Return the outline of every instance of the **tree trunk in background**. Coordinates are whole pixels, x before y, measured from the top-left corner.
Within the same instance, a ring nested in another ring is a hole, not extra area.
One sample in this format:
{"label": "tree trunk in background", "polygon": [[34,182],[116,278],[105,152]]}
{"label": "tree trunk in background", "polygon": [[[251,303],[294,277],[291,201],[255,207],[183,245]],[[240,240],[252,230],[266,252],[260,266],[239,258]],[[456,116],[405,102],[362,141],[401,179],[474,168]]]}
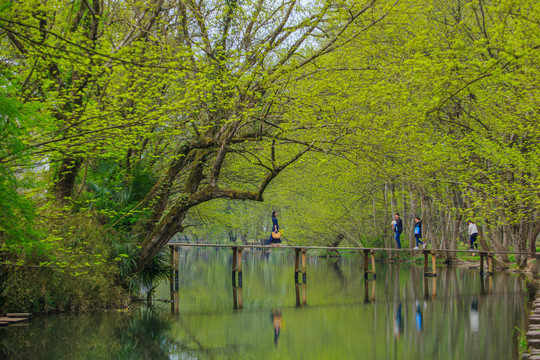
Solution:
{"label": "tree trunk in background", "polygon": [[[383,232],[384,246],[385,248],[389,248],[388,241],[389,235],[388,235],[390,227],[390,223],[391,221],[389,216],[388,215],[388,185],[385,181],[384,191],[383,189],[384,209],[384,219]],[[392,253],[388,250],[387,253],[388,260],[392,260]]]}
{"label": "tree trunk in background", "polygon": [[[504,246],[503,245],[502,238],[501,233],[502,235],[502,231],[501,227],[496,226],[492,226],[489,221],[486,221],[486,222],[490,236],[491,234],[492,244],[493,248],[497,251],[504,251],[506,250]],[[495,254],[505,263],[509,263],[509,259],[507,254]]]}
{"label": "tree trunk in background", "polygon": [[240,231],[240,237],[242,244],[247,245],[248,243],[247,237],[245,233],[242,231]]}
{"label": "tree trunk in background", "polygon": [[423,212],[423,230],[425,239],[431,243],[432,249],[437,249],[437,243],[433,234],[434,225],[431,222],[431,209],[429,201],[429,197],[422,193],[421,194],[421,205]]}
{"label": "tree trunk in background", "polygon": [[[531,227],[531,233],[529,241],[529,252],[534,253],[536,253],[536,241],[540,233],[540,219],[536,219],[534,226]],[[532,257],[534,256],[530,255],[528,256]]]}
{"label": "tree trunk in background", "polygon": [[478,232],[478,236],[477,240],[480,245],[480,249],[483,251],[490,251],[490,249],[486,241],[485,240],[483,228],[483,226],[478,226],[477,224]]}
{"label": "tree trunk in background", "polygon": [[[403,182],[402,184],[401,192],[402,196],[402,206],[403,208],[401,216],[403,220],[403,225],[404,227],[403,232],[405,236],[409,233],[407,233],[408,222],[407,224],[408,214],[407,202],[406,198],[405,185]],[[410,245],[413,241],[410,241],[410,236],[409,239]]]}
{"label": "tree trunk in background", "polygon": [[512,233],[511,228],[509,225],[504,225],[503,228],[503,245],[505,249],[508,249],[513,243]]}
{"label": "tree trunk in background", "polygon": [[[460,229],[463,218],[462,212],[460,210],[463,206],[463,202],[457,190],[453,187],[452,192],[454,211],[453,224],[452,231],[450,241],[450,250],[456,250],[460,237]],[[448,260],[454,260],[458,257],[456,253],[453,252],[448,254]]]}
{"label": "tree trunk in background", "polygon": [[409,222],[410,226],[410,230],[408,231],[410,244],[409,248],[413,248],[416,246],[415,241],[414,235],[415,221],[414,219],[417,214],[417,207],[416,198],[414,193],[412,189],[409,190],[410,202],[410,220]]}
{"label": "tree trunk in background", "polygon": [[390,183],[391,201],[391,218],[396,213],[397,205],[397,200],[396,200],[394,184],[392,183]]}
{"label": "tree trunk in background", "polygon": [[229,241],[232,243],[236,243],[237,238],[233,231],[231,230],[229,230],[228,233]]}
{"label": "tree trunk in background", "polygon": [[66,155],[61,164],[59,169],[56,183],[54,185],[54,191],[56,199],[60,202],[64,204],[68,202],[68,198],[72,196],[76,178],[79,170],[83,162],[83,158]]}
{"label": "tree trunk in background", "polygon": [[[514,242],[514,251],[517,253],[526,251],[527,248],[526,243],[528,231],[528,227],[526,223],[522,220],[519,224],[512,226]],[[526,262],[526,256],[521,255],[519,254],[515,254],[516,262],[520,268],[525,266]]]}
{"label": "tree trunk in background", "polygon": [[372,198],[372,207],[373,225],[373,232],[375,235],[376,238],[378,231],[377,227],[377,223],[376,218],[377,218],[376,207],[376,200],[375,193]]}

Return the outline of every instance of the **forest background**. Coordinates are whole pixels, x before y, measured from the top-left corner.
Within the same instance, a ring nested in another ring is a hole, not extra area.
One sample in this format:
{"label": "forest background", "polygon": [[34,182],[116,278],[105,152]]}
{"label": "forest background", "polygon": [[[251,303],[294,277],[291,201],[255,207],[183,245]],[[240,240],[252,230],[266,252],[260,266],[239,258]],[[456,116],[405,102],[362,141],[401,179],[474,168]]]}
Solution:
{"label": "forest background", "polygon": [[[170,272],[162,248],[169,240],[258,242],[269,236],[271,210],[277,210],[288,243],[317,245],[394,246],[390,225],[394,211],[404,218],[406,246],[414,247],[413,217],[423,218],[424,238],[435,249],[455,249],[466,240],[466,219],[479,224],[481,248],[487,249],[535,252],[540,228],[540,132],[538,113],[540,98],[540,8],[535,0],[286,1],[104,0],[7,1],[0,3],[0,308],[40,311],[116,306],[142,287],[151,287]],[[525,268],[527,256],[502,256],[497,260]]]}

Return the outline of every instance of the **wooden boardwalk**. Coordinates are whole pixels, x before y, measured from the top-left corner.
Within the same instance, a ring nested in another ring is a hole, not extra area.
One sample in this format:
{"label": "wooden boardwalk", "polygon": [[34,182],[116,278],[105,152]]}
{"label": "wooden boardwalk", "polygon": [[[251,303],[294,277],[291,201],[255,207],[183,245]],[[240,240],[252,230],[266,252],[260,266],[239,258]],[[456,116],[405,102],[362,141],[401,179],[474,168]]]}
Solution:
{"label": "wooden boardwalk", "polygon": [[[375,253],[380,252],[406,252],[424,255],[424,276],[437,276],[436,267],[437,256],[441,254],[450,253],[471,253],[479,255],[480,274],[489,276],[493,274],[493,256],[497,254],[505,254],[526,255],[536,257],[537,261],[540,261],[540,254],[528,252],[465,250],[436,249],[382,248],[350,247],[336,247],[292,245],[285,245],[277,247],[268,245],[247,244],[219,244],[185,243],[168,243],[171,253],[171,262],[176,263],[178,255],[178,247],[224,248],[231,248],[233,257],[233,282],[237,272],[238,276],[238,281],[241,287],[242,281],[242,253],[244,249],[289,249],[295,251],[295,281],[298,282],[298,275],[301,274],[305,283],[306,279],[306,250],[327,250],[332,251],[349,250],[353,250],[363,254],[364,262],[364,275],[367,280],[371,274],[373,279],[376,279],[376,272]],[[429,259],[431,256],[431,271],[429,271]],[[487,264],[487,272],[484,266]],[[368,268],[371,262],[371,269]]]}

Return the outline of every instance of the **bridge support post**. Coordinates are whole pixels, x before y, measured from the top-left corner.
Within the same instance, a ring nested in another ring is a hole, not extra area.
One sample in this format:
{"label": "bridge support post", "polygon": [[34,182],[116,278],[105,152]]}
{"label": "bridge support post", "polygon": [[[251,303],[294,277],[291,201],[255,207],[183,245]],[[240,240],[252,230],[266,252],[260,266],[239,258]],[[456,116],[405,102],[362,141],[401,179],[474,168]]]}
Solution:
{"label": "bridge support post", "polygon": [[295,270],[294,277],[295,283],[299,283],[298,274],[300,270],[299,265],[300,267],[300,253],[301,249],[299,248],[295,248]]}
{"label": "bridge support post", "polygon": [[237,266],[238,278],[238,286],[241,287],[242,287],[242,254],[243,250],[244,249],[240,248],[238,250],[238,262]]}
{"label": "bridge support post", "polygon": [[481,251],[479,252],[480,260],[480,274],[481,276],[485,275],[484,270],[484,257],[486,256],[486,252]]}
{"label": "bridge support post", "polygon": [[489,252],[487,256],[488,268],[488,275],[491,276],[493,275],[493,255],[490,253]]}
{"label": "bridge support post", "polygon": [[302,275],[303,281],[304,285],[306,282],[306,250],[304,249],[301,250],[302,269],[301,271],[303,275],[303,277]]}
{"label": "bridge support post", "polygon": [[373,276],[373,280],[377,279],[376,278],[376,267],[375,258],[375,254],[373,250],[370,251],[371,256],[371,260],[372,270],[371,269]]}
{"label": "bridge support post", "polygon": [[435,277],[437,276],[436,261],[436,254],[433,250],[431,254],[432,260],[432,276]]}
{"label": "bridge support post", "polygon": [[[434,251],[430,250],[423,250],[424,260],[424,276],[432,277],[436,277],[437,276],[436,267],[436,254]],[[432,272],[429,272],[428,269],[429,264],[428,257],[431,253],[432,265]]]}
{"label": "bridge support post", "polygon": [[232,284],[234,288],[236,285],[236,280],[237,262],[237,252],[238,248],[236,247],[232,247]]}
{"label": "bridge support post", "polygon": [[[370,272],[372,275],[372,280],[376,280],[376,271],[375,258],[375,254],[373,250],[365,249],[363,250],[364,260],[364,279],[366,280],[370,280],[369,277]],[[369,263],[371,257],[371,270],[369,270]]]}
{"label": "bridge support post", "polygon": [[369,270],[368,267],[368,250],[364,250],[363,252],[364,262],[364,278],[367,279],[368,279]]}

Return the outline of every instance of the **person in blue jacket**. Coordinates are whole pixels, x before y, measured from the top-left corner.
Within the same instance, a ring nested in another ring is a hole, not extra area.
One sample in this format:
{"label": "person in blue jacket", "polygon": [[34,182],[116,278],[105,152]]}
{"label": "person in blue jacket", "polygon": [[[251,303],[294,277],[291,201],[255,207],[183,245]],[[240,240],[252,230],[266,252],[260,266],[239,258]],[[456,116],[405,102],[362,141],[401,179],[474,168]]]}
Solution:
{"label": "person in blue jacket", "polygon": [[395,213],[395,222],[391,222],[394,228],[395,239],[397,244],[397,248],[401,250],[400,236],[403,231],[403,223],[401,218],[400,217],[399,213]]}
{"label": "person in blue jacket", "polygon": [[415,222],[414,234],[416,242],[416,247],[413,249],[418,250],[419,248],[419,244],[422,244],[422,249],[425,249],[426,245],[421,241],[422,235],[422,222],[421,220],[418,216],[414,218]]}
{"label": "person in blue jacket", "polygon": [[[279,232],[279,228],[277,216],[277,211],[273,211],[272,214],[272,233],[277,233]],[[270,236],[266,243],[268,245],[272,244],[274,247],[274,244],[276,244],[275,246],[279,246],[278,244],[282,243],[280,239],[275,239],[271,236],[273,235],[271,233]]]}

